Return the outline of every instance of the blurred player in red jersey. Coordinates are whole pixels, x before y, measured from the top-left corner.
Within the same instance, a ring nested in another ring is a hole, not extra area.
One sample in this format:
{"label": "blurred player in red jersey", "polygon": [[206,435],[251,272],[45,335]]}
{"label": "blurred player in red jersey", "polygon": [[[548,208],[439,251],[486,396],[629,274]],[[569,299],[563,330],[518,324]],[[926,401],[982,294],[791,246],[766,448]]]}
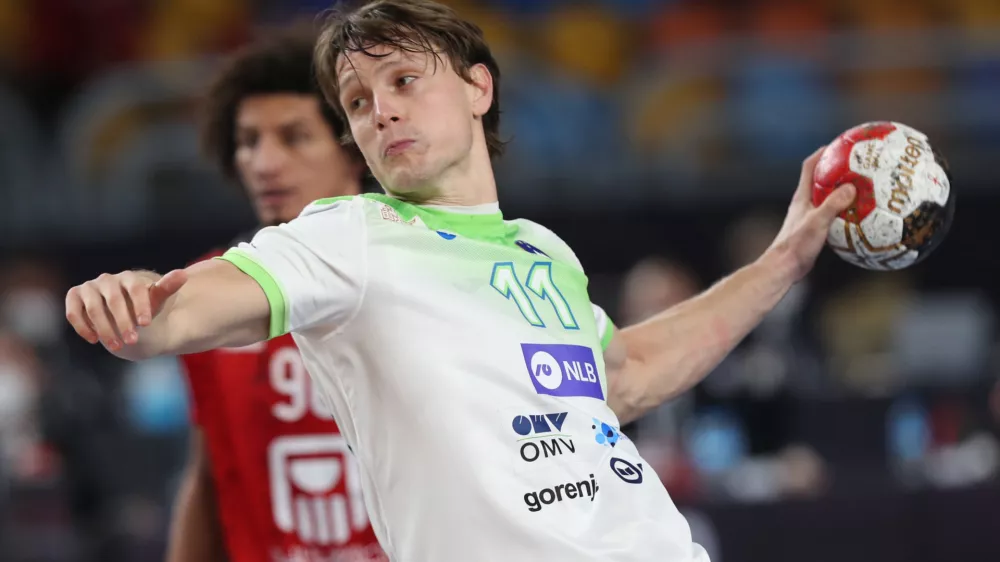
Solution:
{"label": "blurred player in red jersey", "polygon": [[[317,388],[312,385],[290,334],[245,348],[217,350],[183,357],[192,395],[193,428],[189,462],[175,503],[167,562],[345,562],[386,560],[370,526],[353,460]],[[307,34],[285,33],[241,51],[221,74],[208,95],[203,139],[207,152],[229,178],[239,181],[253,204],[261,226],[290,222],[306,205],[319,198],[359,194],[366,166],[357,150],[338,141],[345,127],[323,99],[312,74],[313,38]]]}

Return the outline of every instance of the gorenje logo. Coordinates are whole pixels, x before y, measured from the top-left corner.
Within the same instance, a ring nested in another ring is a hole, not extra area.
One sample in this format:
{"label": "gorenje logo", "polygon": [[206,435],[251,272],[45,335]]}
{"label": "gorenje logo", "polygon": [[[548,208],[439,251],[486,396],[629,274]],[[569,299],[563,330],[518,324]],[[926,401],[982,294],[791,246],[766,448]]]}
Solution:
{"label": "gorenje logo", "polygon": [[537,492],[529,492],[524,495],[524,500],[530,512],[538,512],[546,505],[550,505],[555,502],[560,502],[567,500],[589,498],[592,502],[599,488],[593,474],[589,474],[590,480],[560,484],[551,488],[545,488]]}
{"label": "gorenje logo", "polygon": [[567,416],[566,412],[541,415],[515,416],[512,422],[512,427],[515,433],[521,436],[520,455],[525,462],[533,462],[541,458],[547,458],[568,453],[575,453],[575,446],[569,435],[558,433],[561,429]]}

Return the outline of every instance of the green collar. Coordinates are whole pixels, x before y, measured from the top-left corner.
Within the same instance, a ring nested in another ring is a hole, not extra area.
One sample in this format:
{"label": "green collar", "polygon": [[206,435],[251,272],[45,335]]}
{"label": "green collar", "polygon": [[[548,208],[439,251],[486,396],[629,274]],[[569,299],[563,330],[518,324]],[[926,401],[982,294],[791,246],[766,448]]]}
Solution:
{"label": "green collar", "polygon": [[428,208],[408,203],[384,194],[365,193],[362,197],[383,203],[393,208],[400,216],[401,220],[408,221],[417,215],[429,229],[485,241],[512,242],[518,230],[517,226],[504,221],[502,212],[498,212],[486,214],[469,214],[452,212],[441,209]]}

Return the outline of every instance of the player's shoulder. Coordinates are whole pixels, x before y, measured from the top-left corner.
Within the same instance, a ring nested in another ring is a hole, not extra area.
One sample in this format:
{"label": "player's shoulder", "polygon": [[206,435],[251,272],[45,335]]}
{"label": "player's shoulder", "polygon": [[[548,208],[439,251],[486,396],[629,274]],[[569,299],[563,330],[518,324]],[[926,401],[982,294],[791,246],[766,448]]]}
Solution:
{"label": "player's shoulder", "polygon": [[359,196],[351,195],[345,196],[322,198],[314,201],[305,207],[299,214],[299,218],[314,216],[322,214],[325,216],[335,216],[339,214],[345,215],[350,213],[363,204],[363,198]]}
{"label": "player's shoulder", "polygon": [[536,222],[526,219],[516,219],[507,222],[517,226],[517,239],[519,244],[527,243],[543,254],[553,259],[566,262],[581,270],[582,265],[571,247],[560,237],[550,229]]}
{"label": "player's shoulder", "polygon": [[365,220],[377,219],[388,220],[399,219],[395,222],[405,222],[401,216],[409,218],[416,213],[413,205],[382,194],[366,193],[365,194],[325,198],[317,200],[309,205],[300,213],[299,218],[320,215],[332,217],[344,217],[351,216]]}
{"label": "player's shoulder", "polygon": [[315,200],[304,208],[294,220],[277,226],[264,229],[272,232],[283,231],[295,231],[297,236],[326,241],[332,234],[343,235],[357,231],[362,231],[366,229],[364,214],[365,201],[358,196],[339,196]]}

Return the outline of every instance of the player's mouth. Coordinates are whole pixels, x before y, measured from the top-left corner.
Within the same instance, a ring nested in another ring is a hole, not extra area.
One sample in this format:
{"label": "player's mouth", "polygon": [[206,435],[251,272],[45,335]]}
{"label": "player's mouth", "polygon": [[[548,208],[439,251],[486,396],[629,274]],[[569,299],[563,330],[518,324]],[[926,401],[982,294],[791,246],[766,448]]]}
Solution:
{"label": "player's mouth", "polygon": [[293,190],[285,188],[275,188],[263,190],[257,194],[257,199],[261,205],[272,207],[281,205],[291,197]]}
{"label": "player's mouth", "polygon": [[390,157],[398,155],[402,153],[412,146],[416,142],[411,139],[403,139],[389,143],[383,151],[384,157]]}

